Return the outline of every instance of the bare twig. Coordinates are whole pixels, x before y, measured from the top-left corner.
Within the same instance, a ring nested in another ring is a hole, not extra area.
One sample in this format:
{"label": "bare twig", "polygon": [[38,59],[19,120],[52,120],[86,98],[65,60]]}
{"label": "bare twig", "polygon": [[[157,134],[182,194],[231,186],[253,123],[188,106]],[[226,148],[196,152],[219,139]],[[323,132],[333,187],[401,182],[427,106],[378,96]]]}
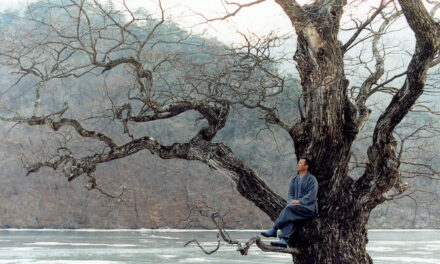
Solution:
{"label": "bare twig", "polygon": [[212,221],[218,229],[217,238],[218,243],[216,248],[210,251],[205,250],[195,238],[184,245],[186,246],[192,243],[196,243],[198,246],[204,253],[209,255],[217,251],[220,247],[220,237],[228,244],[237,246],[237,250],[243,255],[247,255],[251,246],[254,244],[256,244],[258,248],[265,252],[274,252],[292,254],[298,254],[299,250],[295,248],[284,248],[266,245],[259,236],[252,237],[246,242],[244,244],[236,240],[233,240],[225,229],[224,226],[224,219],[216,211],[210,215]]}

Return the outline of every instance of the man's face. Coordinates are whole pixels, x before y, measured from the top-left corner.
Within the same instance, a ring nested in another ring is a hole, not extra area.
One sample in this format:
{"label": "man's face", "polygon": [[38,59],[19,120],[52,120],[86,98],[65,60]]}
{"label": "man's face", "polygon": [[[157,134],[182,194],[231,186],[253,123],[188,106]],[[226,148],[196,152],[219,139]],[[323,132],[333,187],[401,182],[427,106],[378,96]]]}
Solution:
{"label": "man's face", "polygon": [[306,161],[304,159],[300,159],[297,164],[297,171],[299,172],[303,171],[307,171],[308,169],[308,165],[306,165]]}

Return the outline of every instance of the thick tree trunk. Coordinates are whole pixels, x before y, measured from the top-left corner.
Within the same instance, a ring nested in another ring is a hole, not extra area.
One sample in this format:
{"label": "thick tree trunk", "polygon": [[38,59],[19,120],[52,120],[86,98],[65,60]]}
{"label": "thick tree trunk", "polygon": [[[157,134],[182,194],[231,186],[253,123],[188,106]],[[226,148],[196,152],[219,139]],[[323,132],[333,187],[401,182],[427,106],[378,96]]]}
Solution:
{"label": "thick tree trunk", "polygon": [[318,263],[329,264],[339,263],[344,264],[366,264],[373,263],[371,258],[365,249],[368,242],[367,229],[368,220],[370,213],[370,209],[364,206],[353,196],[349,193],[341,193],[340,189],[345,190],[349,189],[351,182],[345,182],[340,185],[338,190],[329,190],[325,188],[326,192],[319,202],[320,206],[320,211],[318,217],[308,222],[303,226],[299,228],[297,233],[293,236],[289,242],[291,247],[298,248],[299,254],[293,255],[294,264]]}
{"label": "thick tree trunk", "polygon": [[352,213],[348,212],[349,208],[345,208],[348,210],[338,212],[343,219],[339,219],[327,217],[318,217],[307,224],[299,232],[296,239],[291,242],[292,246],[299,249],[299,254],[293,256],[293,260],[295,264],[309,264],[313,263],[332,264],[366,264],[373,263],[371,258],[366,251],[366,246],[368,242],[367,235],[366,221],[368,220],[368,213],[362,217],[356,216],[356,219],[346,219],[341,216]]}
{"label": "thick tree trunk", "polygon": [[[394,128],[402,119],[410,108],[404,105],[412,105],[422,92],[427,66],[433,58],[439,47],[438,41],[431,41],[439,37],[438,27],[429,17],[419,1],[400,1],[406,15],[420,16],[424,19],[414,23],[414,27],[427,28],[424,36],[416,35],[418,41],[415,53],[426,48],[428,55],[422,57],[421,62],[417,61],[410,64],[408,72],[417,71],[420,82],[414,81],[413,89],[406,84],[392,101],[386,114],[380,119],[375,134],[383,135],[384,140],[376,139],[369,152],[370,163],[366,171],[367,176],[357,182],[348,177],[347,170],[352,144],[364,122],[358,119],[359,111],[366,109],[357,109],[350,101],[347,94],[348,82],[344,73],[344,47],[337,38],[343,7],[347,1],[339,0],[316,1],[311,5],[299,6],[296,1],[284,0],[277,0],[291,20],[298,36],[297,49],[295,56],[303,90],[304,108],[300,121],[291,129],[290,134],[294,142],[297,159],[306,157],[312,160],[312,173],[317,177],[320,187],[318,196],[320,208],[319,216],[300,230],[296,237],[289,241],[290,245],[299,249],[299,253],[293,256],[294,264],[311,263],[373,263],[366,250],[367,240],[367,225],[369,214],[374,207],[386,200],[385,195],[399,181],[398,164],[393,158],[395,153],[394,142],[391,133]],[[387,120],[388,127],[380,123],[391,115],[396,109],[396,119]],[[374,186],[370,186],[374,179],[378,179]],[[369,195],[359,195],[365,191]],[[378,150],[373,154],[372,149]]]}
{"label": "thick tree trunk", "polygon": [[348,82],[344,73],[343,50],[342,45],[337,38],[339,27],[339,21],[345,1],[327,1],[329,5],[324,5],[318,0],[314,5],[303,7],[302,10],[306,16],[299,17],[300,22],[294,23],[298,37],[297,50],[294,58],[298,62],[297,69],[300,74],[304,99],[304,115],[301,121],[295,125],[291,132],[291,136],[294,141],[297,158],[306,157],[312,161],[311,170],[320,183],[319,194],[320,213],[318,218],[307,224],[295,239],[291,241],[291,245],[299,248],[300,253],[294,256],[294,263],[373,263],[366,251],[367,237],[367,222],[369,213],[363,213],[360,207],[347,194],[353,181],[347,176],[347,168],[350,157],[351,146],[358,132],[356,121],[356,110],[347,95]]}

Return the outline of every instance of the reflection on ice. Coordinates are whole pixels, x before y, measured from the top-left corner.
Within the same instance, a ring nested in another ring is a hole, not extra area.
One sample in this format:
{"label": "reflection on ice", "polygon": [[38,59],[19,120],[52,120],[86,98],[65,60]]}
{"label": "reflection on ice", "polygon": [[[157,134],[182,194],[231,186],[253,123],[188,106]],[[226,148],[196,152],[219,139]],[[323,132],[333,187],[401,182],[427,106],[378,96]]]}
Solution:
{"label": "reflection on ice", "polygon": [[37,261],[32,263],[39,264],[121,264],[122,262],[113,261],[97,260],[90,261],[78,260],[53,260],[47,261]]}
{"label": "reflection on ice", "polygon": [[367,250],[370,252],[375,252],[373,251],[380,252],[389,252],[397,250],[398,249],[396,249],[389,247],[367,247]]}
{"label": "reflection on ice", "polygon": [[20,252],[27,251],[31,251],[37,248],[35,247],[12,247],[10,248],[2,248],[2,249],[14,251],[22,251]]}
{"label": "reflection on ice", "polygon": [[191,258],[183,259],[179,260],[179,263],[205,263],[210,262],[210,260],[206,258],[202,258],[201,257],[197,258]]}
{"label": "reflection on ice", "polygon": [[28,245],[47,246],[87,246],[102,247],[100,246],[109,247],[134,247],[137,245],[129,244],[107,244],[87,243],[71,243],[53,242],[36,242],[32,243],[24,243],[24,245]]}
{"label": "reflection on ice", "polygon": [[433,264],[439,264],[439,259],[418,258],[410,257],[378,257],[374,259],[376,260],[380,260],[387,261],[389,264],[390,262],[388,261],[393,261],[393,263],[417,263],[424,264],[422,263]]}
{"label": "reflection on ice", "polygon": [[163,236],[151,235],[150,237],[152,238],[165,239],[179,240],[179,238],[167,236]]}
{"label": "reflection on ice", "polygon": [[434,241],[373,241],[369,242],[372,244],[379,245],[407,245],[411,244],[412,245],[417,245],[415,246],[422,244],[422,245],[437,244],[440,246],[440,240],[436,240]]}

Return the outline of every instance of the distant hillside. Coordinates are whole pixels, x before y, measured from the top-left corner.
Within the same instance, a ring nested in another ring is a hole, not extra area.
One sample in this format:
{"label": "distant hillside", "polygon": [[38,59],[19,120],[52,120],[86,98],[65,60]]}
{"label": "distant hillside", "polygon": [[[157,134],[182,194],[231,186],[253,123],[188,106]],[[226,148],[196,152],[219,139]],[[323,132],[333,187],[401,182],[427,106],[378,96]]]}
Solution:
{"label": "distant hillside", "polygon": [[[228,228],[234,229],[253,228],[267,228],[271,222],[269,218],[252,204],[237,193],[233,184],[223,175],[200,163],[180,160],[162,160],[145,151],[125,159],[116,161],[100,166],[96,172],[97,181],[101,189],[115,196],[123,192],[121,198],[109,198],[96,190],[86,191],[87,178],[80,178],[71,182],[56,172],[46,169],[27,177],[22,162],[35,161],[50,157],[63,139],[76,146],[79,153],[90,153],[90,149],[78,143],[84,140],[71,131],[69,139],[44,127],[31,127],[3,122],[0,128],[0,228],[213,228],[212,224],[205,214],[210,211],[217,211],[223,215]],[[232,116],[215,140],[224,142],[255,170],[274,191],[285,196],[290,180],[295,174],[295,159],[291,138],[283,131],[267,126],[258,112],[235,107]],[[407,178],[415,189],[424,190],[398,200],[385,203],[372,212],[369,228],[440,228],[440,183],[428,177]],[[124,92],[117,89],[122,84],[130,85],[130,81],[124,73],[124,68],[112,73],[108,90],[92,90],[87,87],[100,87],[100,83],[94,79],[87,77],[76,80],[70,79],[60,85],[43,92],[42,112],[60,109],[63,100],[69,103],[72,109],[79,109],[68,114],[84,116],[101,114],[100,109],[109,107],[106,97],[118,98]],[[149,135],[164,143],[169,143],[190,138],[201,124],[197,122],[198,116],[194,113],[184,113],[183,117],[146,124],[133,131],[135,136]],[[27,79],[2,96],[2,105],[16,106],[31,114],[35,95],[30,88],[33,79]],[[299,94],[297,80],[287,84],[280,101],[275,102],[281,112],[292,120],[298,118],[297,101]],[[207,45],[222,48],[223,44],[216,40],[192,36],[179,48],[183,52],[191,52],[194,60],[213,60],[195,47]],[[440,143],[423,138],[426,164],[440,164],[440,160],[432,155],[439,154]],[[0,71],[0,87],[1,93],[14,82],[7,68],[3,67]],[[0,27],[24,26],[8,14],[1,14]],[[419,166],[408,164],[403,166],[408,175],[423,174]],[[170,36],[188,33],[170,23],[166,28]],[[123,142],[125,136],[120,136],[124,128],[115,126],[106,130]],[[354,147],[355,154],[365,153],[368,137]],[[93,128],[106,125],[104,121],[86,120],[85,124]],[[407,154],[409,160],[415,143],[409,142]],[[353,170],[353,178],[360,174],[361,169]],[[420,113],[413,119],[429,118]],[[401,127],[401,133],[409,132],[409,127]],[[167,36],[166,29],[161,36]],[[165,46],[161,52],[167,53]]]}

